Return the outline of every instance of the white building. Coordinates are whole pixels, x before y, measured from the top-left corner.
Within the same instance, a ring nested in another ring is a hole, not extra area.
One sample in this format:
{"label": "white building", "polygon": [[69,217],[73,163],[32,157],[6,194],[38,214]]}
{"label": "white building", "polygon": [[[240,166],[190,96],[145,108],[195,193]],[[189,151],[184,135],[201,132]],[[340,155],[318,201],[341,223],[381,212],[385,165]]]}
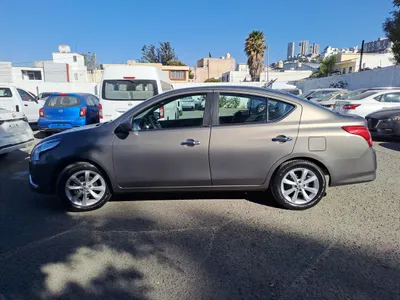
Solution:
{"label": "white building", "polygon": [[358,45],[350,48],[334,48],[330,46],[327,46],[321,55],[324,58],[330,57],[330,56],[339,54],[340,53],[350,54],[353,53],[358,53],[359,51]]}
{"label": "white building", "polygon": [[87,69],[85,63],[85,59],[83,55],[76,53],[70,53],[70,47],[65,45],[59,45],[59,52],[53,52],[52,55],[53,63],[58,64],[56,63],[63,64],[68,64],[68,68],[67,81],[70,82],[88,82]]}
{"label": "white building", "polygon": [[388,38],[384,37],[380,38],[377,39],[377,40],[365,43],[364,48],[364,52],[367,53],[386,53],[391,52],[391,49],[393,44]]}
{"label": "white building", "polygon": [[307,40],[302,40],[304,41],[299,41],[299,46],[298,55],[300,56],[304,56],[308,55],[309,51],[309,41]]}
{"label": "white building", "polygon": [[32,67],[12,67],[12,72],[13,82],[17,83],[21,81],[44,82],[43,69],[44,68]]}

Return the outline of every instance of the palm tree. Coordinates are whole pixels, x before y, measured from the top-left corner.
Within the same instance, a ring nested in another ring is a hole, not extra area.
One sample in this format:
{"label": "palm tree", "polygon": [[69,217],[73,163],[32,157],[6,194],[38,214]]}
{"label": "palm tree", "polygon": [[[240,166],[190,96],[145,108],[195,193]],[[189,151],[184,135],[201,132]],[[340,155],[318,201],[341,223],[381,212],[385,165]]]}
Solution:
{"label": "palm tree", "polygon": [[322,60],[318,71],[314,72],[312,75],[312,77],[325,77],[332,73],[333,70],[336,63],[336,56],[332,55]]}
{"label": "palm tree", "polygon": [[264,53],[266,49],[264,32],[260,31],[252,31],[249,35],[245,42],[245,46],[244,50],[248,58],[247,62],[252,80],[253,81],[260,81],[260,75],[263,69],[264,65]]}

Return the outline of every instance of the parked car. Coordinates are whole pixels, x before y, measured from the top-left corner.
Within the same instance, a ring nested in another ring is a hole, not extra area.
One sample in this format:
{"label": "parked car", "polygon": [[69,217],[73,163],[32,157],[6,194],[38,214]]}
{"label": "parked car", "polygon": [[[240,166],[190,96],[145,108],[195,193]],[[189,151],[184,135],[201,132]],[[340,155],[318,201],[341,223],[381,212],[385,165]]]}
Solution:
{"label": "parked car", "polygon": [[20,112],[24,113],[27,118],[29,123],[37,123],[39,118],[39,110],[42,106],[35,97],[31,95],[31,93],[26,91],[23,89],[13,85],[9,84],[0,84],[0,108],[11,111]]}
{"label": "parked car", "polygon": [[42,92],[44,93],[39,93],[39,95],[37,97],[38,100],[42,105],[43,106],[48,96],[52,95],[53,94],[58,92]]}
{"label": "parked car", "polygon": [[400,89],[396,90],[373,90],[365,92],[359,95],[346,100],[340,100],[335,103],[334,110],[342,114],[351,115],[356,115],[364,117],[371,113],[375,112],[379,110],[394,107],[400,105]]}
{"label": "parked car", "polygon": [[372,136],[387,137],[400,137],[400,102],[398,106],[392,108],[380,110],[366,116],[366,119],[368,123],[368,127],[372,135]]}
{"label": "parked car", "polygon": [[324,89],[313,89],[311,90],[307,93],[301,96],[302,97],[308,100],[317,101],[321,99],[324,96],[333,92],[338,91],[343,91],[343,89],[335,88],[326,88]]}
{"label": "parked car", "polygon": [[190,110],[194,111],[196,108],[196,104],[195,100],[191,97],[186,97],[182,99],[182,106],[183,110]]}
{"label": "parked car", "polygon": [[49,131],[48,132],[65,130],[86,125],[99,123],[99,107],[94,95],[78,93],[64,93],[62,94],[53,94],[48,97],[42,109],[41,107],[39,114],[40,116],[38,123],[39,130]]}
{"label": "parked car", "polygon": [[336,102],[337,101],[345,98],[348,93],[348,91],[337,91],[326,95],[319,100],[317,101],[320,105],[325,107],[332,110]]}
{"label": "parked car", "polygon": [[4,157],[7,153],[20,149],[25,148],[33,144],[34,138],[33,133],[28,123],[28,120],[22,112],[15,112],[3,109],[0,108],[0,158]]}
{"label": "parked car", "polygon": [[[307,209],[318,203],[325,194],[327,185],[336,186],[375,180],[377,164],[371,138],[364,119],[345,116],[331,112],[313,102],[291,95],[266,88],[223,86],[204,86],[171,91],[154,97],[136,106],[113,121],[69,130],[42,140],[33,150],[30,157],[30,184],[36,192],[55,194],[71,209],[81,211],[99,208],[109,200],[112,194],[151,191],[165,192],[170,191],[217,191],[226,190],[263,191],[270,189],[277,202],[289,209]],[[157,120],[156,111],[167,103],[193,96],[205,96],[205,110],[178,120]],[[255,103],[262,100],[268,108],[254,113],[246,109],[246,101]],[[237,99],[237,107],[224,108],[224,103],[230,99]]]}
{"label": "parked car", "polygon": [[352,99],[354,97],[359,96],[359,95],[368,91],[377,91],[384,90],[382,91],[389,90],[399,89],[399,87],[374,87],[372,88],[364,88],[352,91],[350,91],[347,95],[343,96],[343,98],[342,100]]}

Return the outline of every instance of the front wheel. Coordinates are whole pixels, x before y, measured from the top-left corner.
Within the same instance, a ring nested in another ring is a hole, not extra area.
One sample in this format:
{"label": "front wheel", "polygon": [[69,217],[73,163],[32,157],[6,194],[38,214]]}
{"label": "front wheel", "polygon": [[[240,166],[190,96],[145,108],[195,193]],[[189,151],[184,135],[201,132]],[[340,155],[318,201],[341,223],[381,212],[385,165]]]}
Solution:
{"label": "front wheel", "polygon": [[326,186],[326,181],[324,172],[315,164],[309,161],[301,160],[295,160],[284,163],[280,166],[271,182],[270,188],[273,196],[278,203],[285,208],[295,210],[302,210],[310,208],[317,204],[325,194]]}
{"label": "front wheel", "polygon": [[105,204],[111,197],[111,192],[104,176],[94,165],[84,162],[78,162],[67,167],[62,171],[57,182],[57,195],[68,208],[74,211],[87,211],[99,208]]}

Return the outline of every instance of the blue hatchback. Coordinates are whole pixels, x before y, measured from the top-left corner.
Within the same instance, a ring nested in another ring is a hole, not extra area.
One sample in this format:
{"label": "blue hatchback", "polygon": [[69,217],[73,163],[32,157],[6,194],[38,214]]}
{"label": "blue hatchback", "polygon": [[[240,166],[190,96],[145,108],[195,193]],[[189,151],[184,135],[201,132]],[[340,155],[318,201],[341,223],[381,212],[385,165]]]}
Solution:
{"label": "blue hatchback", "polygon": [[39,111],[39,117],[38,126],[40,130],[53,131],[58,131],[70,129],[75,127],[79,127],[91,124],[99,123],[99,105],[98,98],[92,94],[74,93],[67,93],[63,94],[55,93],[48,97],[43,107]]}

